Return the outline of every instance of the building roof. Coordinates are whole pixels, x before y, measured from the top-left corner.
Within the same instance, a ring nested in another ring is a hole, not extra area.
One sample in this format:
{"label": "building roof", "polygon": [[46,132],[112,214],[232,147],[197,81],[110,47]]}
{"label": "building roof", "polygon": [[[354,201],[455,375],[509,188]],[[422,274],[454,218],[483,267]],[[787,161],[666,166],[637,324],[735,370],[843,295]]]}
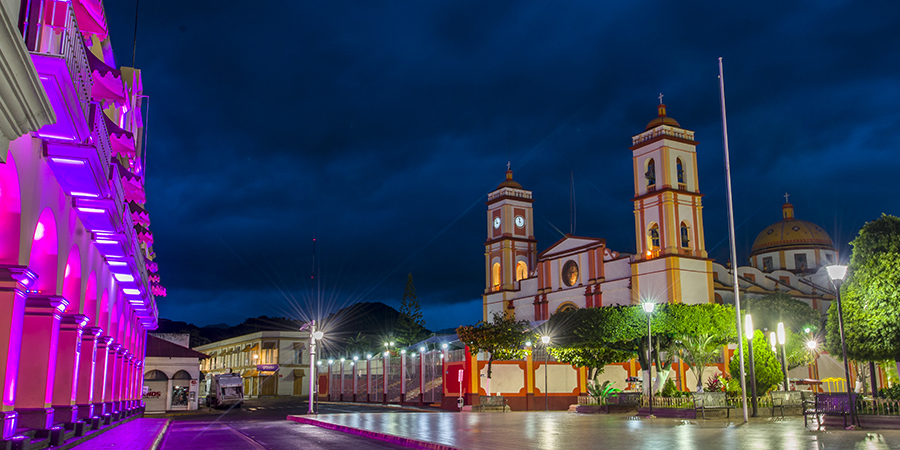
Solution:
{"label": "building roof", "polygon": [[751,256],[762,253],[786,249],[809,248],[819,248],[834,249],[833,241],[823,229],[812,222],[796,219],[793,212],[793,204],[785,203],[782,208],[784,219],[765,228],[757,237],[753,244],[751,251]]}
{"label": "building roof", "polygon": [[194,358],[204,359],[209,357],[208,355],[173,343],[163,339],[158,338],[148,334],[146,348],[146,357],[161,357]]}
{"label": "building roof", "polygon": [[660,104],[658,107],[658,117],[650,121],[644,130],[646,131],[661,125],[667,125],[677,127],[681,127],[678,121],[666,115],[666,105]]}
{"label": "building roof", "polygon": [[513,174],[512,170],[507,170],[506,175],[506,179],[502,183],[498,185],[497,190],[505,187],[509,187],[519,189],[523,189],[522,185],[512,179]]}

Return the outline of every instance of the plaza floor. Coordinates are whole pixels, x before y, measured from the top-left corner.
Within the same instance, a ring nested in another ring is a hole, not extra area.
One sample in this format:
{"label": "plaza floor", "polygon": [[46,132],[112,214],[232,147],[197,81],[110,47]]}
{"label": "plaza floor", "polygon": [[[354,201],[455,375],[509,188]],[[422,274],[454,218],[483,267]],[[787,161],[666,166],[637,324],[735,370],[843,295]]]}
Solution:
{"label": "plaza floor", "polygon": [[650,419],[621,415],[586,415],[564,412],[459,413],[440,412],[402,414],[380,413],[350,414],[326,414],[315,416],[288,416],[289,420],[301,421],[386,440],[394,437],[410,441],[415,449],[415,441],[426,445],[417,448],[513,450],[579,448],[628,449],[768,449],[773,448],[796,449],[900,449],[900,430],[845,430],[841,428],[818,431],[805,428],[802,417],[789,417],[784,419],[756,418],[745,424],[739,419],[686,420],[657,418]]}

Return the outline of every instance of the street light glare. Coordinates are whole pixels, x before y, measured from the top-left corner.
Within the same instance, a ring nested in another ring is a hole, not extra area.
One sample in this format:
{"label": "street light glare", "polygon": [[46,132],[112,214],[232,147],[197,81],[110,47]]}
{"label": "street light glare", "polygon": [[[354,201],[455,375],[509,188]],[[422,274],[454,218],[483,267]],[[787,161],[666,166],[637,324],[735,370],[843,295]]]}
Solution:
{"label": "street light glare", "polygon": [[423,346],[419,348],[419,351],[422,353],[424,353],[426,350],[427,349]]}
{"label": "street light glare", "polygon": [[542,343],[546,345],[547,344],[550,342],[551,338],[549,335],[545,335],[541,337],[541,339]]}
{"label": "street light glare", "polygon": [[842,281],[846,275],[847,269],[847,265],[832,265],[826,267],[829,277],[834,281]]}
{"label": "street light glare", "polygon": [[779,345],[784,345],[786,341],[786,335],[785,331],[784,324],[783,322],[779,322],[777,325],[777,338]]}
{"label": "street light glare", "polygon": [[317,331],[313,333],[313,337],[315,340],[319,340],[323,339],[324,335],[325,334],[321,331]]}
{"label": "street light glare", "polygon": [[525,344],[526,347],[531,347],[533,345],[531,341],[526,341]]}
{"label": "street light glare", "polygon": [[654,302],[646,301],[648,302],[643,302],[642,305],[643,310],[647,313],[652,313],[655,307],[655,303]]}
{"label": "street light glare", "polygon": [[806,344],[809,350],[815,350],[817,346],[817,341],[813,340],[809,340]]}
{"label": "street light glare", "polygon": [[449,348],[448,347],[448,345],[449,344],[446,343],[442,344],[442,348],[445,349]]}
{"label": "street light glare", "polygon": [[777,340],[776,336],[776,332],[772,331],[769,335],[769,342],[774,351],[776,344]]}

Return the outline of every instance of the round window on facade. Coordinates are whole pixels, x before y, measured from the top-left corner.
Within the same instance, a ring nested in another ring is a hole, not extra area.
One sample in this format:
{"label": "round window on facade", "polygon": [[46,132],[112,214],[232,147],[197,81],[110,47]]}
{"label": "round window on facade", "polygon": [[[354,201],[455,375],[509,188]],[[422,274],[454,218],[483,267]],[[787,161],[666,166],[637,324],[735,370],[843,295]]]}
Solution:
{"label": "round window on facade", "polygon": [[577,283],[579,274],[579,269],[577,264],[574,260],[569,260],[564,264],[562,272],[562,278],[565,285],[570,287],[575,285]]}

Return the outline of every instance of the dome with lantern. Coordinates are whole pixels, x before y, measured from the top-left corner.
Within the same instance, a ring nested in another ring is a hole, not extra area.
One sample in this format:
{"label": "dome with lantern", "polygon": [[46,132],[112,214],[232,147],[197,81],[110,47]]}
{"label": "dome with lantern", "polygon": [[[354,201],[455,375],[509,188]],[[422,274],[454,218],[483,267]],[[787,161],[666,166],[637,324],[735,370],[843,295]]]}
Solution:
{"label": "dome with lantern", "polygon": [[833,264],[837,259],[837,254],[832,240],[826,231],[821,227],[811,222],[795,218],[793,204],[785,203],[782,207],[783,219],[763,229],[756,238],[751,249],[750,262],[751,266],[768,273],[777,270],[786,270],[799,274],[808,274],[814,272],[823,266]]}

